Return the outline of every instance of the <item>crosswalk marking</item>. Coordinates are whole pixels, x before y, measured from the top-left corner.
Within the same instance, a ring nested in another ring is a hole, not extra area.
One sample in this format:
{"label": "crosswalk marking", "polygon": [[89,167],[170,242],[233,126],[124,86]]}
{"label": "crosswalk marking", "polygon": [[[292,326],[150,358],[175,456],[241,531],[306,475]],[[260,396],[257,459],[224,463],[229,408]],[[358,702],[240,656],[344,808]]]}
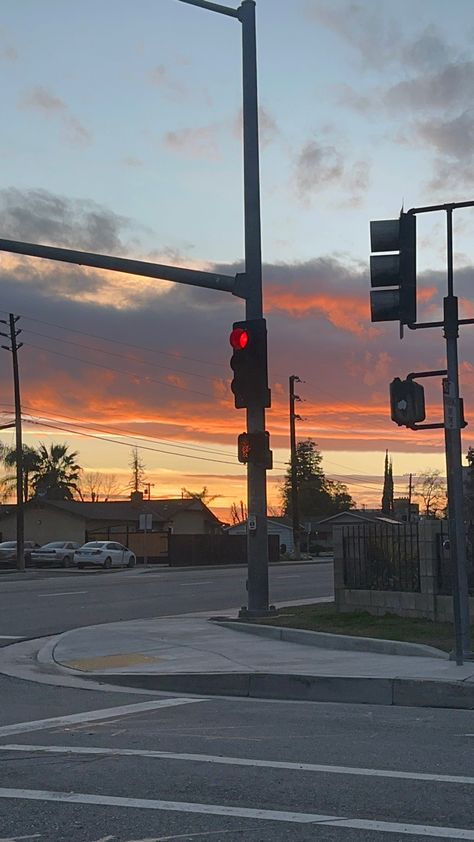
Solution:
{"label": "crosswalk marking", "polygon": [[5,788],[0,788],[0,798],[105,806],[173,812],[223,816],[288,823],[311,824],[343,828],[358,829],[408,835],[428,836],[432,839],[444,838],[470,840],[474,842],[474,830],[461,828],[430,825],[422,825],[400,822],[391,822],[290,811],[271,810],[223,805],[108,796],[83,793]]}
{"label": "crosswalk marking", "polygon": [[170,698],[152,701],[83,712],[77,714],[55,717],[46,719],[12,724],[0,727],[0,737],[15,734],[49,729],[57,726],[96,721],[134,714],[187,704],[193,704],[204,700],[200,698]]}
{"label": "crosswalk marking", "polygon": [[116,748],[65,746],[26,744],[0,744],[0,751],[17,752],[107,756],[141,757],[149,759],[158,759],[238,766],[277,769],[370,777],[376,777],[474,785],[474,777],[428,773],[329,765],[255,759],[251,758],[232,757],[185,753],[170,752],[155,750]]}

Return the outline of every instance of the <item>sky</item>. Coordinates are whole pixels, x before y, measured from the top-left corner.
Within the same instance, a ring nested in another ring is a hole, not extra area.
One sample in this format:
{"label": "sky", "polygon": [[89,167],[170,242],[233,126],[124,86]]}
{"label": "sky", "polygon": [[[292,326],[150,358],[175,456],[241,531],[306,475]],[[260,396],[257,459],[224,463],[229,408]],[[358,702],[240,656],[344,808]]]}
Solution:
{"label": "sky", "polygon": [[[440,329],[408,331],[401,342],[397,323],[371,324],[369,309],[369,220],[397,218],[400,209],[474,198],[474,17],[472,0],[398,0],[256,0],[257,20],[264,307],[269,329],[269,370],[273,404],[267,415],[275,466],[269,474],[269,504],[278,507],[280,486],[289,456],[288,376],[300,376],[298,438],[313,438],[322,452],[325,475],[346,482],[358,505],[380,505],[385,450],[392,455],[396,494],[407,494],[409,474],[445,468],[443,431],[406,431],[390,422],[388,388],[393,377],[445,367],[445,343]],[[23,0],[3,6],[0,24],[0,70],[2,77],[2,131],[0,137],[0,237],[234,274],[243,268],[243,192],[241,118],[241,37],[239,21],[173,0],[117,0],[113,3]],[[65,441],[77,451],[84,470],[113,473],[127,485],[131,445],[138,445],[154,497],[169,497],[207,486],[221,515],[245,496],[245,469],[236,459],[236,436],[245,429],[245,413],[232,407],[229,333],[233,321],[243,318],[243,302],[225,293],[0,253],[1,318],[19,314],[23,345],[20,357],[25,442]],[[418,217],[418,320],[439,320],[446,287],[446,239],[443,213]],[[455,285],[463,317],[473,317],[474,208],[454,213]],[[461,328],[459,348],[461,388],[468,426],[463,433],[463,454],[474,441],[474,326]],[[1,417],[7,423],[13,408],[11,357],[5,350],[0,353]],[[428,421],[441,421],[441,382],[434,379],[427,385]],[[12,443],[12,432],[4,429],[2,441]]]}

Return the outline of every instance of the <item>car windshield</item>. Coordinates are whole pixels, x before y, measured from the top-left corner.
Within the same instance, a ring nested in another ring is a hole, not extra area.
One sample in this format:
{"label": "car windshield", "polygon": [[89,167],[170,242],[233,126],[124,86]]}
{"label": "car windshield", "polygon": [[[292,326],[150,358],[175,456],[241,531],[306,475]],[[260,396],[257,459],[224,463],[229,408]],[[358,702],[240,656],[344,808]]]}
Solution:
{"label": "car windshield", "polygon": [[42,546],[41,549],[47,549],[60,548],[64,547],[64,542],[50,542]]}
{"label": "car windshield", "polygon": [[83,545],[85,549],[86,548],[102,548],[105,544],[105,542],[99,542],[95,541],[97,542],[89,542]]}
{"label": "car windshield", "polygon": [[8,542],[4,542],[0,543],[0,549],[3,548],[7,549],[8,548],[15,548],[16,546],[16,541],[6,541]]}

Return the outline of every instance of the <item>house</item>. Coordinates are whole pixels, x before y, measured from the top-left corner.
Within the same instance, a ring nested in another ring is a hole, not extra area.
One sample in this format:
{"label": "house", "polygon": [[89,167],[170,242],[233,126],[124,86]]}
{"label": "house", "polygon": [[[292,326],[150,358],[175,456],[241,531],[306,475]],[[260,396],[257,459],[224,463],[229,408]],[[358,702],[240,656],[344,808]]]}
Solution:
{"label": "house", "polygon": [[[288,519],[280,517],[267,518],[267,523],[268,535],[278,535],[280,542],[280,553],[292,553],[294,548],[293,539],[293,531],[292,526]],[[243,521],[228,528],[226,532],[231,535],[247,534],[247,521]]]}
{"label": "house", "polygon": [[[143,554],[139,545],[143,540],[143,532],[140,528],[140,515],[151,514],[152,518],[151,534],[162,538],[161,543],[156,536],[155,542],[157,551],[149,555],[164,555],[168,534],[216,534],[222,531],[220,521],[206,505],[195,499],[144,500],[141,494],[133,500],[102,502],[60,501],[32,499],[24,506],[25,538],[43,544],[53,540],[72,540],[82,543],[88,540],[114,540],[127,545],[139,555]],[[1,540],[16,540],[16,505],[0,505],[0,530]]]}
{"label": "house", "polygon": [[359,523],[373,523],[400,524],[399,520],[381,515],[380,511],[376,512],[375,510],[367,511],[347,510],[325,518],[313,519],[308,524],[311,530],[311,535],[320,547],[324,549],[332,549],[333,545],[333,526],[342,526]]}

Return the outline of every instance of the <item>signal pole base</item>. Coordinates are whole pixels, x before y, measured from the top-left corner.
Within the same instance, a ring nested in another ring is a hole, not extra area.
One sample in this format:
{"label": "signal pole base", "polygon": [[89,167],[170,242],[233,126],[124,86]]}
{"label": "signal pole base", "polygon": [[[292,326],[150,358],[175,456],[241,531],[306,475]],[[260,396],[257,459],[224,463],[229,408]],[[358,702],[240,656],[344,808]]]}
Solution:
{"label": "signal pole base", "polygon": [[238,614],[238,619],[254,619],[263,618],[269,616],[274,616],[276,613],[276,609],[274,605],[270,605],[267,609],[250,609],[246,606],[242,606]]}
{"label": "signal pole base", "polygon": [[[462,662],[474,662],[474,652],[471,650],[465,650],[462,654]],[[449,653],[449,661],[457,661],[457,656],[454,650]]]}

